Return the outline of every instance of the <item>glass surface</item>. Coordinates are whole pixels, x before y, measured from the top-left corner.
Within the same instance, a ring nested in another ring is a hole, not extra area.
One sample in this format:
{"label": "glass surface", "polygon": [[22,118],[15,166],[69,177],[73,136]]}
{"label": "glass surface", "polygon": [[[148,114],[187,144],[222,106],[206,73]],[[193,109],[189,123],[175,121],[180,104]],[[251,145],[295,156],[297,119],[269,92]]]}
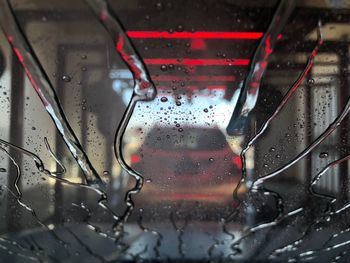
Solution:
{"label": "glass surface", "polygon": [[0,179],[0,262],[350,262],[349,177],[349,85],[350,3],[345,0],[307,0],[303,1],[179,0],[109,0],[107,9],[104,0],[10,0],[0,1]]}

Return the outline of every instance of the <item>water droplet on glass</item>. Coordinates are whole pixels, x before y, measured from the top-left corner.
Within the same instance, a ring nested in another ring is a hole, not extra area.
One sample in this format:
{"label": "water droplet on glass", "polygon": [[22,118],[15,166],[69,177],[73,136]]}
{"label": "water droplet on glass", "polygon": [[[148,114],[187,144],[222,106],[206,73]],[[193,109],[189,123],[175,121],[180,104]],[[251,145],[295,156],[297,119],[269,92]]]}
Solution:
{"label": "water droplet on glass", "polygon": [[149,178],[144,181],[147,183],[151,183],[153,181]]}
{"label": "water droplet on glass", "polygon": [[177,101],[176,104],[177,106],[181,106],[181,102],[179,101]]}
{"label": "water droplet on glass", "polygon": [[167,71],[168,68],[167,65],[164,64],[160,66],[160,69],[163,71]]}
{"label": "water droplet on glass", "polygon": [[184,130],[181,128],[179,128],[178,131],[181,132]]}
{"label": "water droplet on glass", "polygon": [[109,175],[110,174],[109,171],[105,170],[106,171],[103,171],[104,176],[105,175]]}
{"label": "water droplet on glass", "polygon": [[207,113],[208,111],[208,109],[206,107],[203,111]]}
{"label": "water droplet on glass", "polygon": [[167,102],[169,100],[165,97],[162,97],[161,100],[161,102]]}
{"label": "water droplet on glass", "polygon": [[315,80],[312,78],[308,80],[308,84],[310,85],[314,85],[315,84]]}
{"label": "water droplet on glass", "polygon": [[321,152],[319,155],[320,158],[324,158],[328,157],[328,153],[326,152]]}
{"label": "water droplet on glass", "polygon": [[181,25],[178,25],[176,29],[178,32],[182,32],[184,29],[185,28]]}
{"label": "water droplet on glass", "polygon": [[214,158],[210,157],[209,160],[211,162],[215,161],[214,160]]}
{"label": "water droplet on glass", "polygon": [[0,172],[6,172],[6,169],[4,168],[0,168]]}
{"label": "water droplet on glass", "polygon": [[62,78],[62,80],[66,82],[70,82],[71,81],[71,77],[68,75],[63,75]]}
{"label": "water droplet on glass", "polygon": [[163,6],[161,2],[157,2],[159,3],[156,3],[156,9],[160,11],[161,10],[163,9]]}

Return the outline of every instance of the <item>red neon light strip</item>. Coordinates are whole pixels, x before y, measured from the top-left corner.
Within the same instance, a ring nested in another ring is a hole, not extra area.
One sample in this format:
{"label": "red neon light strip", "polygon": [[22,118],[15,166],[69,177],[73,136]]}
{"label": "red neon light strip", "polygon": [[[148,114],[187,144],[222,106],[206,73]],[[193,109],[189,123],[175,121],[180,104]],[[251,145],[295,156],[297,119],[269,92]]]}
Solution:
{"label": "red neon light strip", "polygon": [[263,32],[209,32],[205,31],[191,32],[175,32],[171,33],[166,31],[128,31],[127,34],[130,38],[165,38],[169,39],[171,38],[194,39],[259,39],[263,36]]}
{"label": "red neon light strip", "polygon": [[235,76],[190,76],[183,77],[166,75],[153,75],[152,78],[152,80],[157,81],[195,81],[200,82],[219,81],[228,81],[226,82],[234,81],[236,80]]}
{"label": "red neon light strip", "polygon": [[178,65],[197,66],[247,66],[249,63],[249,59],[144,59],[144,62],[149,65],[156,65],[169,64]]}

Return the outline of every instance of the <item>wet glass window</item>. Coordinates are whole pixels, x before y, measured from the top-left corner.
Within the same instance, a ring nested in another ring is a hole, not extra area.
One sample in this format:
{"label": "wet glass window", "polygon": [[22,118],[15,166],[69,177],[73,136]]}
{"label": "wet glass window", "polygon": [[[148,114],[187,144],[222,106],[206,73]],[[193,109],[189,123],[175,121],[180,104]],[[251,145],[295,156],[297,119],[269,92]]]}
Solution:
{"label": "wet glass window", "polygon": [[0,7],[0,262],[328,262],[350,262],[349,118],[350,104],[349,95],[350,2],[346,0],[271,0],[267,1],[217,0],[51,0],[2,0]]}

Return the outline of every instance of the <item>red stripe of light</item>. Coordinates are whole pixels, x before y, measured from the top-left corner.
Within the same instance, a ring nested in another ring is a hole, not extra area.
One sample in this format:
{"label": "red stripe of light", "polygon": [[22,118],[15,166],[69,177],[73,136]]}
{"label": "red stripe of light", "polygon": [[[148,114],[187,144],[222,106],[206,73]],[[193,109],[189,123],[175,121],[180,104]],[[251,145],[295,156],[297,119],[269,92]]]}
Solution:
{"label": "red stripe of light", "polygon": [[219,81],[217,82],[223,81],[221,82],[228,81],[226,82],[234,81],[236,80],[235,76],[198,76],[184,77],[165,75],[153,75],[152,78],[155,81],[195,81],[200,82]]}
{"label": "red stripe of light", "polygon": [[249,59],[144,59],[144,62],[149,65],[157,65],[170,64],[177,65],[196,66],[247,66],[249,63]]}
{"label": "red stripe of light", "polygon": [[194,39],[259,39],[263,36],[263,32],[209,32],[205,31],[191,32],[175,32],[171,33],[166,31],[128,31],[127,34],[130,38],[167,38],[167,39],[171,38]]}

